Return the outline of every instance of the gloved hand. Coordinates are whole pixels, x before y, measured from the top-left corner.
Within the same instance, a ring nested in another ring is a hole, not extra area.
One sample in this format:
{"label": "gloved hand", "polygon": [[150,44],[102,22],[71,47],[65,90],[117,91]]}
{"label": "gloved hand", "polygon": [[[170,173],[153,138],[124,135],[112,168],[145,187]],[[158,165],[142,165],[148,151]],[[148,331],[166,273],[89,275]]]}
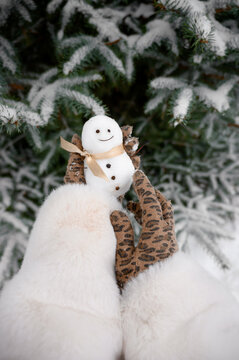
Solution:
{"label": "gloved hand", "polygon": [[122,288],[128,280],[149,267],[151,265],[157,262],[165,259],[174,254],[178,249],[177,241],[175,236],[173,212],[171,203],[157,190],[152,186],[149,180],[143,172],[139,170],[134,173],[133,182],[134,189],[139,199],[139,203],[129,202],[128,209],[132,211],[135,215],[136,220],[142,225],[142,230],[138,245],[135,248],[134,241],[134,230],[128,217],[124,212],[118,211],[114,211],[111,215],[111,222],[117,239],[116,262],[116,276],[119,287]]}

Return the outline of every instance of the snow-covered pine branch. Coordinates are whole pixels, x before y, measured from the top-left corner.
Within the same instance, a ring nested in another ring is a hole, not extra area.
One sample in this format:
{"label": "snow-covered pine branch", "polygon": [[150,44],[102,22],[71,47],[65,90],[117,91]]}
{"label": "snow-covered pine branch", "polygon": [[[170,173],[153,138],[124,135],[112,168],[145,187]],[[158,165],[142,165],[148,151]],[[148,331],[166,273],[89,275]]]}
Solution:
{"label": "snow-covered pine branch", "polygon": [[236,77],[234,77],[234,78],[223,83],[218,89],[214,90],[209,88],[210,87],[202,86],[195,88],[195,92],[204,103],[208,106],[214,107],[214,108],[220,112],[228,110],[230,105],[229,102],[230,98],[229,97],[229,93],[238,81]]}
{"label": "snow-covered pine branch", "polygon": [[111,8],[97,9],[94,8],[83,0],[71,0],[67,2],[62,11],[62,25],[61,29],[58,34],[58,38],[61,39],[63,38],[64,31],[72,16],[78,12],[82,14],[87,17],[90,24],[97,29],[101,39],[107,38],[110,42],[125,36],[119,29],[117,25],[118,20],[124,17],[126,13],[109,9]]}
{"label": "snow-covered pine branch", "polygon": [[150,88],[152,92],[158,94],[150,100],[147,104],[145,108],[145,112],[148,113],[154,110],[164,101],[166,97],[169,97],[171,93],[177,91],[177,96],[173,103],[172,111],[174,120],[173,122],[175,126],[184,121],[187,116],[193,96],[193,92],[191,87],[185,87],[187,84],[184,79],[180,79],[173,77],[165,77],[161,76],[152,80],[150,83]]}
{"label": "snow-covered pine branch", "polygon": [[54,13],[57,9],[63,2],[65,0],[52,0],[48,3],[47,8],[47,12],[50,14]]}
{"label": "snow-covered pine branch", "polygon": [[[80,88],[87,84],[102,80],[101,76],[97,74],[92,74],[83,76],[79,76],[70,78],[56,78],[57,70],[53,68],[44,73],[40,77],[35,83],[29,93],[28,99],[32,108],[39,112],[45,124],[47,124],[52,116],[56,111],[58,104],[57,102],[64,93],[67,98],[72,93],[72,89],[76,87]],[[104,109],[91,95],[86,95],[77,89],[78,90],[74,90],[74,101],[79,104],[84,106],[93,111],[94,114],[100,113],[104,113]]]}
{"label": "snow-covered pine branch", "polygon": [[120,44],[120,48],[122,52],[126,54],[125,63],[125,69],[126,77],[128,81],[132,81],[133,76],[135,69],[134,63],[134,59],[137,55],[136,45],[138,40],[140,37],[140,35],[138,34],[132,34],[134,35],[127,36],[124,42],[123,40]]}
{"label": "snow-covered pine branch", "polygon": [[30,11],[34,10],[36,7],[35,1],[31,0],[1,0],[0,7],[0,26],[3,26],[6,22],[11,13],[11,12],[16,11],[25,21],[30,22],[31,22],[31,18]]}
{"label": "snow-covered pine branch", "polygon": [[136,45],[136,51],[141,54],[146,50],[152,46],[152,44],[160,44],[162,40],[167,40],[171,47],[172,52],[176,55],[178,54],[178,50],[176,38],[176,34],[172,26],[173,25],[168,22],[164,20],[163,20],[155,19],[157,20],[153,20],[147,24],[147,30],[145,34],[140,37]]}
{"label": "snow-covered pine branch", "polygon": [[[239,34],[234,32],[226,27],[227,26],[224,26],[216,20],[212,12],[209,16],[212,23],[213,29],[214,27],[213,36],[213,41],[211,47],[214,52],[218,55],[221,56],[225,56],[226,52],[226,50],[234,50],[239,49]],[[216,9],[212,9],[213,12]]]}
{"label": "snow-covered pine branch", "polygon": [[42,142],[42,138],[41,140],[39,129],[35,126],[28,125],[27,127],[29,135],[31,138],[33,144],[36,149],[42,149],[43,145]]}
{"label": "snow-covered pine branch", "polygon": [[201,43],[212,43],[211,39],[213,35],[213,27],[211,22],[206,15],[198,14],[199,13],[194,13],[193,15],[192,13],[190,20],[189,25],[191,29]]}
{"label": "snow-covered pine branch", "polygon": [[165,94],[161,94],[161,93],[157,95],[149,100],[145,107],[145,113],[147,114],[151,112],[157,108],[163,101],[165,97]]}
{"label": "snow-covered pine branch", "polygon": [[203,2],[198,0],[157,0],[157,4],[161,9],[166,10],[181,11],[179,12],[186,13],[190,15],[191,15],[195,13],[200,13],[204,14],[205,12],[205,6]]}
{"label": "snow-covered pine branch", "polygon": [[238,6],[235,1],[216,1],[212,0],[203,2],[204,1],[192,0],[158,0],[157,4],[161,9],[166,10],[173,11],[179,14],[179,16],[186,16],[187,18],[189,28],[185,31],[190,31],[196,38],[200,42],[207,45],[211,50],[219,56],[225,56],[225,54],[227,49],[232,50],[239,49],[239,36],[235,27],[234,31],[230,29],[222,23],[221,23],[215,18],[216,10],[226,8],[229,6]]}
{"label": "snow-covered pine branch", "polygon": [[94,49],[96,45],[93,37],[92,41],[93,40],[91,44],[84,45],[78,48],[73,54],[67,62],[65,62],[63,69],[64,74],[67,75],[71,72],[77,67],[79,67],[82,63],[82,62],[86,60],[89,55],[91,54]]}
{"label": "snow-covered pine branch", "polygon": [[12,44],[5,38],[1,36],[0,37],[0,61],[3,67],[4,68],[8,70],[12,73],[14,74],[15,73],[17,68],[15,51],[14,50]]}
{"label": "snow-covered pine branch", "polygon": [[170,77],[159,77],[152,80],[149,85],[151,92],[154,96],[148,102],[145,107],[145,112],[146,114],[156,110],[159,105],[164,103],[165,98],[169,97],[170,91],[182,88],[186,85],[184,81],[176,78]]}
{"label": "snow-covered pine branch", "polygon": [[182,80],[175,77],[161,77],[163,76],[156,78],[150,82],[150,85],[151,89],[157,90],[161,89],[165,90],[166,89],[172,90],[181,88],[185,86],[185,82]]}
{"label": "snow-covered pine branch", "polygon": [[39,114],[31,108],[25,104],[19,101],[20,102],[5,99],[2,104],[1,102],[0,105],[0,120],[2,124],[19,124],[26,123],[33,126],[39,126],[44,125],[44,122]]}
{"label": "snow-covered pine branch", "polygon": [[84,106],[88,109],[92,111],[94,115],[104,115],[105,113],[105,109],[92,97],[76,91],[66,88],[61,88],[59,91],[59,96],[63,96],[62,97],[77,103]]}
{"label": "snow-covered pine branch", "polygon": [[[64,74],[67,75],[71,72],[77,67],[80,67],[84,61],[88,60],[92,53],[95,57],[102,58],[102,63],[108,63],[115,71],[117,73],[124,75],[125,73],[124,67],[122,62],[114,53],[108,46],[103,43],[97,38],[88,36],[87,39],[83,36],[83,44],[73,52],[73,54],[67,62],[65,62],[63,69]],[[74,38],[72,39],[66,39],[64,44],[63,40],[63,47],[69,47],[71,43],[75,45]],[[84,44],[86,41],[87,40],[87,44]],[[79,37],[78,39],[79,43],[80,41]]]}
{"label": "snow-covered pine branch", "polygon": [[172,112],[175,120],[173,125],[177,125],[184,120],[188,113],[193,96],[193,91],[206,106],[214,108],[220,112],[228,110],[230,105],[229,103],[230,99],[229,94],[232,89],[237,85],[238,81],[237,77],[235,75],[231,80],[226,81],[215,90],[203,85],[195,87],[191,87],[189,86],[185,88],[186,82],[182,79],[167,77],[160,77],[155,79],[151,81],[150,86],[154,93],[157,91],[159,91],[158,95],[162,95],[154,99],[156,100],[151,99],[146,108],[146,113],[154,109],[158,106],[159,102],[156,102],[160,99],[164,99],[167,95],[167,93],[162,93],[162,90],[167,90],[173,92],[174,90],[182,88],[177,97],[173,102]]}
{"label": "snow-covered pine branch", "polygon": [[191,88],[184,88],[179,94],[176,100],[173,108],[174,126],[176,126],[185,120],[186,117],[189,111],[190,105],[193,98],[193,92]]}

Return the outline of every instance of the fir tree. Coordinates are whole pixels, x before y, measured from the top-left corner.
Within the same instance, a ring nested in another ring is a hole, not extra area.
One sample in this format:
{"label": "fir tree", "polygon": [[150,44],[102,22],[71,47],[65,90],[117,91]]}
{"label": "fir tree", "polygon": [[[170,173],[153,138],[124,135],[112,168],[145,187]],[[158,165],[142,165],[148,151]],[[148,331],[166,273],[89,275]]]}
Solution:
{"label": "fir tree", "polygon": [[238,91],[239,49],[239,0],[212,0],[204,1],[194,0],[122,1],[45,0],[40,2],[29,0],[5,0],[0,3],[0,127],[1,131],[0,170],[0,286],[17,271],[25,250],[29,233],[39,207],[46,195],[63,181],[68,155],[59,149],[60,134],[69,140],[74,132],[80,133],[85,120],[95,114],[108,114],[120,123],[134,125],[134,135],[139,136],[142,146],[142,166],[155,186],[171,199],[174,205],[178,241],[181,248],[186,251],[190,242],[195,241],[207,249],[223,268],[230,268],[231,264],[220,249],[217,242],[222,238],[233,239],[224,226],[235,217],[236,209],[232,199],[239,193]]}

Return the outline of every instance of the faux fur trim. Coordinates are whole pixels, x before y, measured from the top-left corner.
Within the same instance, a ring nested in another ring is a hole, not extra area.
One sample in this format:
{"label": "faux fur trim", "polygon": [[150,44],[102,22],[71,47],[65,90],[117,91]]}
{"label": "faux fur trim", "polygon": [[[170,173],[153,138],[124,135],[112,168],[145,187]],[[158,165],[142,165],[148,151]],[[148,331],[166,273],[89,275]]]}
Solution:
{"label": "faux fur trim", "polygon": [[237,302],[223,285],[212,277],[186,254],[179,252],[170,258],[154,265],[127,284],[122,296],[122,317],[125,360],[223,360],[227,359],[234,360],[239,359],[239,307]]}
{"label": "faux fur trim", "polygon": [[21,270],[7,285],[3,290],[0,300],[0,360],[7,360],[84,360],[118,360],[122,347],[122,335],[120,313],[120,297],[116,282],[114,270],[116,241],[110,221],[110,214],[113,210],[122,208],[116,199],[86,185],[73,184],[75,185],[65,185],[52,192],[41,208],[31,234],[26,254]]}

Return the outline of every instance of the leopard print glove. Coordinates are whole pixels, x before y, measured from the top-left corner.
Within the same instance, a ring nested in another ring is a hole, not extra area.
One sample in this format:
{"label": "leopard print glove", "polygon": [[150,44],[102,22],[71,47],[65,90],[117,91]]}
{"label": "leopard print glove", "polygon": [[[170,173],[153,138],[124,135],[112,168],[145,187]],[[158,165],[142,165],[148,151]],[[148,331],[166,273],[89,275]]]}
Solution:
{"label": "leopard print glove", "polygon": [[[86,183],[84,173],[84,157],[77,153],[71,153],[69,159],[66,172],[64,179],[64,183]],[[136,170],[138,169],[140,164],[140,157],[136,155],[136,151],[138,146],[138,139],[135,137],[131,137],[131,132],[132,134],[133,126],[126,125],[121,128],[123,135],[123,142],[125,150],[130,157]],[[83,149],[80,137],[75,133],[72,138],[72,143],[74,144],[82,150]]]}
{"label": "leopard print glove", "polygon": [[[137,222],[141,225],[142,225],[142,210],[139,202],[129,201],[127,205],[127,209],[134,214],[134,216]],[[159,201],[163,210],[164,209],[168,206],[169,201],[167,201],[165,197],[161,194],[159,190],[155,189],[155,192]],[[167,220],[165,217],[164,220]]]}
{"label": "leopard print glove", "polygon": [[139,169],[140,163],[140,156],[136,156],[137,150],[139,143],[138,138],[134,137],[131,137],[132,131],[133,131],[133,127],[128,125],[124,125],[126,126],[122,126],[121,128],[123,135],[123,140],[124,148],[126,152],[131,159],[136,170]]}
{"label": "leopard print glove", "polygon": [[[64,178],[64,182],[67,183],[80,183],[78,184],[86,183],[84,173],[84,157],[77,153],[70,153],[70,156],[68,162],[66,173]],[[72,138],[72,143],[82,150],[84,150],[83,149],[80,137],[76,134],[74,134]]]}
{"label": "leopard print glove", "polygon": [[131,277],[135,277],[140,272],[146,269],[151,265],[172,255],[178,250],[174,229],[174,221],[172,205],[158,190],[155,190],[146,176],[143,172],[138,170],[134,175],[134,189],[139,199],[139,205],[134,205],[134,210],[141,219],[142,227],[141,235],[137,247],[134,244],[134,232],[128,216],[124,212],[118,211],[114,211],[111,215],[111,222],[117,239],[116,262],[116,272],[117,282],[120,288],[123,288],[125,284]]}

